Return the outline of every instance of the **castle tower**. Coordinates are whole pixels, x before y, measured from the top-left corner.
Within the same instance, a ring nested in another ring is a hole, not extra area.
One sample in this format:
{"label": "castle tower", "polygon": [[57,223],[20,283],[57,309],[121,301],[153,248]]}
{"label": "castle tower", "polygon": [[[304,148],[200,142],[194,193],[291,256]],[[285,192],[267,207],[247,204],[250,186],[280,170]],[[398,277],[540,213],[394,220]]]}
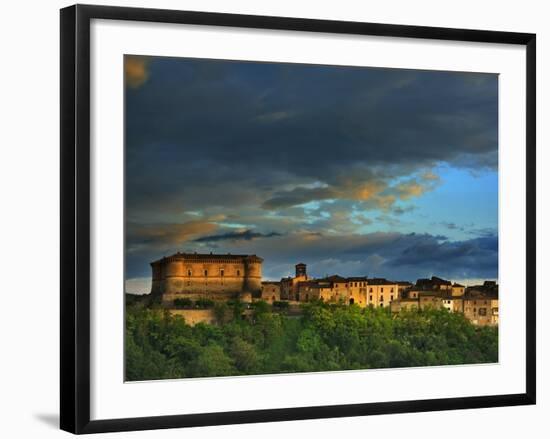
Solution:
{"label": "castle tower", "polygon": [[307,279],[307,268],[306,264],[302,263],[298,263],[297,265],[296,263],[295,269],[296,277],[306,277]]}
{"label": "castle tower", "polygon": [[251,293],[253,297],[257,297],[261,295],[262,265],[263,259],[256,256],[255,254],[251,256],[247,256],[244,261],[245,267],[245,276],[243,288],[244,292]]}

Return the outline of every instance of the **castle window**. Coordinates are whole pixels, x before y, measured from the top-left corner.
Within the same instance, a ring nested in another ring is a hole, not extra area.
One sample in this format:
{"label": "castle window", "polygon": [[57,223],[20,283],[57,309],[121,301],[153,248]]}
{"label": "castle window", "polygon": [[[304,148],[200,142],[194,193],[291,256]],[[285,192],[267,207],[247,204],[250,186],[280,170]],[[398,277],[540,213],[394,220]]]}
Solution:
{"label": "castle window", "polygon": [[369,290],[370,294],[371,293],[373,292],[373,288],[371,287]]}
{"label": "castle window", "polygon": [[380,290],[382,293],[384,290],[384,289],[382,286]]}
{"label": "castle window", "polygon": [[220,276],[223,277],[224,275],[224,269],[221,269],[220,272]]}
{"label": "castle window", "polygon": [[208,275],[208,270],[204,270],[204,276],[207,277]]}

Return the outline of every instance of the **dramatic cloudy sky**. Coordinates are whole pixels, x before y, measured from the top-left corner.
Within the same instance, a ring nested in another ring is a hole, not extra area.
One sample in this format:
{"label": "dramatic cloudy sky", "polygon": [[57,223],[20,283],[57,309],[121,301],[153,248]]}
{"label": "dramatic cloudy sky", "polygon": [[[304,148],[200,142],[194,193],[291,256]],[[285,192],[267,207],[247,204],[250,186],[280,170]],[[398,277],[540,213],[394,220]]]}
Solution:
{"label": "dramatic cloudy sky", "polygon": [[127,56],[125,60],[126,92],[126,274],[128,291],[145,292],[149,289],[150,261],[180,251],[256,254],[264,258],[264,277],[273,280],[292,273],[295,262],[307,262],[310,275],[321,276],[326,274],[382,276],[401,281],[434,275],[464,282],[498,277],[498,76],[489,74],[427,71]]}

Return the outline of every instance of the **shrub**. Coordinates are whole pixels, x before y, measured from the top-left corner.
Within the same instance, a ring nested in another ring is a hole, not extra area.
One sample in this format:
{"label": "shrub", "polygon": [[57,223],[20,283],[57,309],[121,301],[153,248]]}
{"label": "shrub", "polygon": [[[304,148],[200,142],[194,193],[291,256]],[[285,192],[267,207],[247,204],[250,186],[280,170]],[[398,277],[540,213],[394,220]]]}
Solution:
{"label": "shrub", "polygon": [[288,309],[289,307],[289,302],[285,301],[274,301],[273,304],[274,307],[282,309]]}
{"label": "shrub", "polygon": [[178,299],[174,299],[174,306],[177,308],[191,308],[193,304],[192,300],[188,298],[176,298]]}
{"label": "shrub", "polygon": [[206,309],[213,308],[214,306],[214,301],[209,299],[203,298],[199,298],[201,299],[196,300],[195,305],[197,308]]}

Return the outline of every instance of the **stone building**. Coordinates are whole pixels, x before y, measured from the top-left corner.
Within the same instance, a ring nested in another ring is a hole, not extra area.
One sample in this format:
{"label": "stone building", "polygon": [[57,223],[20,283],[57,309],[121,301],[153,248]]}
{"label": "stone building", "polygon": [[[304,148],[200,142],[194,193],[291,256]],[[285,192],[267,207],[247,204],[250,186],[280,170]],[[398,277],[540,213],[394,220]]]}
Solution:
{"label": "stone building", "polygon": [[165,257],[151,263],[152,271],[152,295],[161,296],[163,303],[172,303],[174,299],[181,298],[223,300],[238,298],[245,300],[261,296],[262,265],[263,259],[255,255],[178,253],[171,256]]}
{"label": "stone building", "polygon": [[443,307],[443,301],[442,296],[440,292],[427,291],[423,291],[419,293],[418,303],[420,309],[426,309],[431,308],[435,309]]}
{"label": "stone building", "polygon": [[433,276],[431,279],[419,279],[415,286],[404,292],[402,297],[392,302],[391,307],[392,312],[399,312],[403,309],[409,309],[416,307],[420,309],[435,308],[444,308],[450,312],[460,312],[476,326],[499,325],[499,311],[498,286],[495,281],[487,281],[482,285],[467,287],[438,278]]}
{"label": "stone building", "polygon": [[369,279],[366,277],[351,277],[345,278],[337,275],[333,275],[319,279],[311,279],[307,281],[301,281],[297,283],[297,292],[295,296],[295,301],[306,302],[313,300],[320,300],[325,302],[342,303],[351,305],[355,304],[364,307],[368,306],[383,307],[389,306],[392,301],[397,299],[399,294],[398,285],[396,282],[378,278],[374,279]]}
{"label": "stone building", "polygon": [[348,284],[349,296],[349,304],[356,304],[362,307],[364,307],[368,305],[367,296],[368,281],[367,277],[347,277]]}
{"label": "stone building", "polygon": [[348,281],[344,278],[336,275],[324,278],[302,281],[297,284],[297,292],[295,298],[297,301],[304,302],[308,302],[314,300],[319,300],[327,302],[342,302],[348,305],[349,301]]}
{"label": "stone building", "polygon": [[272,304],[274,302],[281,300],[281,283],[274,281],[266,281],[261,283],[261,300]]}
{"label": "stone building", "polygon": [[454,297],[460,297],[464,295],[465,291],[465,286],[462,285],[455,282],[452,286],[451,289],[453,298]]}
{"label": "stone building", "polygon": [[299,263],[295,265],[295,277],[288,277],[281,279],[280,284],[280,289],[281,299],[293,301],[299,301],[299,283],[304,282],[310,280],[310,278],[307,274],[307,265],[303,263]]}
{"label": "stone building", "polygon": [[384,307],[389,306],[391,302],[399,298],[399,286],[396,282],[381,278],[373,278],[368,280],[367,305],[371,305],[375,307]]}
{"label": "stone building", "polygon": [[498,325],[499,321],[499,311],[498,288],[493,285],[490,287],[472,287],[468,288],[463,297],[463,312],[466,318],[467,318],[477,325],[483,326],[488,325]]}
{"label": "stone building", "polygon": [[401,298],[395,300],[390,303],[390,308],[393,313],[398,313],[404,310],[417,310],[419,306],[419,302],[418,299]]}

